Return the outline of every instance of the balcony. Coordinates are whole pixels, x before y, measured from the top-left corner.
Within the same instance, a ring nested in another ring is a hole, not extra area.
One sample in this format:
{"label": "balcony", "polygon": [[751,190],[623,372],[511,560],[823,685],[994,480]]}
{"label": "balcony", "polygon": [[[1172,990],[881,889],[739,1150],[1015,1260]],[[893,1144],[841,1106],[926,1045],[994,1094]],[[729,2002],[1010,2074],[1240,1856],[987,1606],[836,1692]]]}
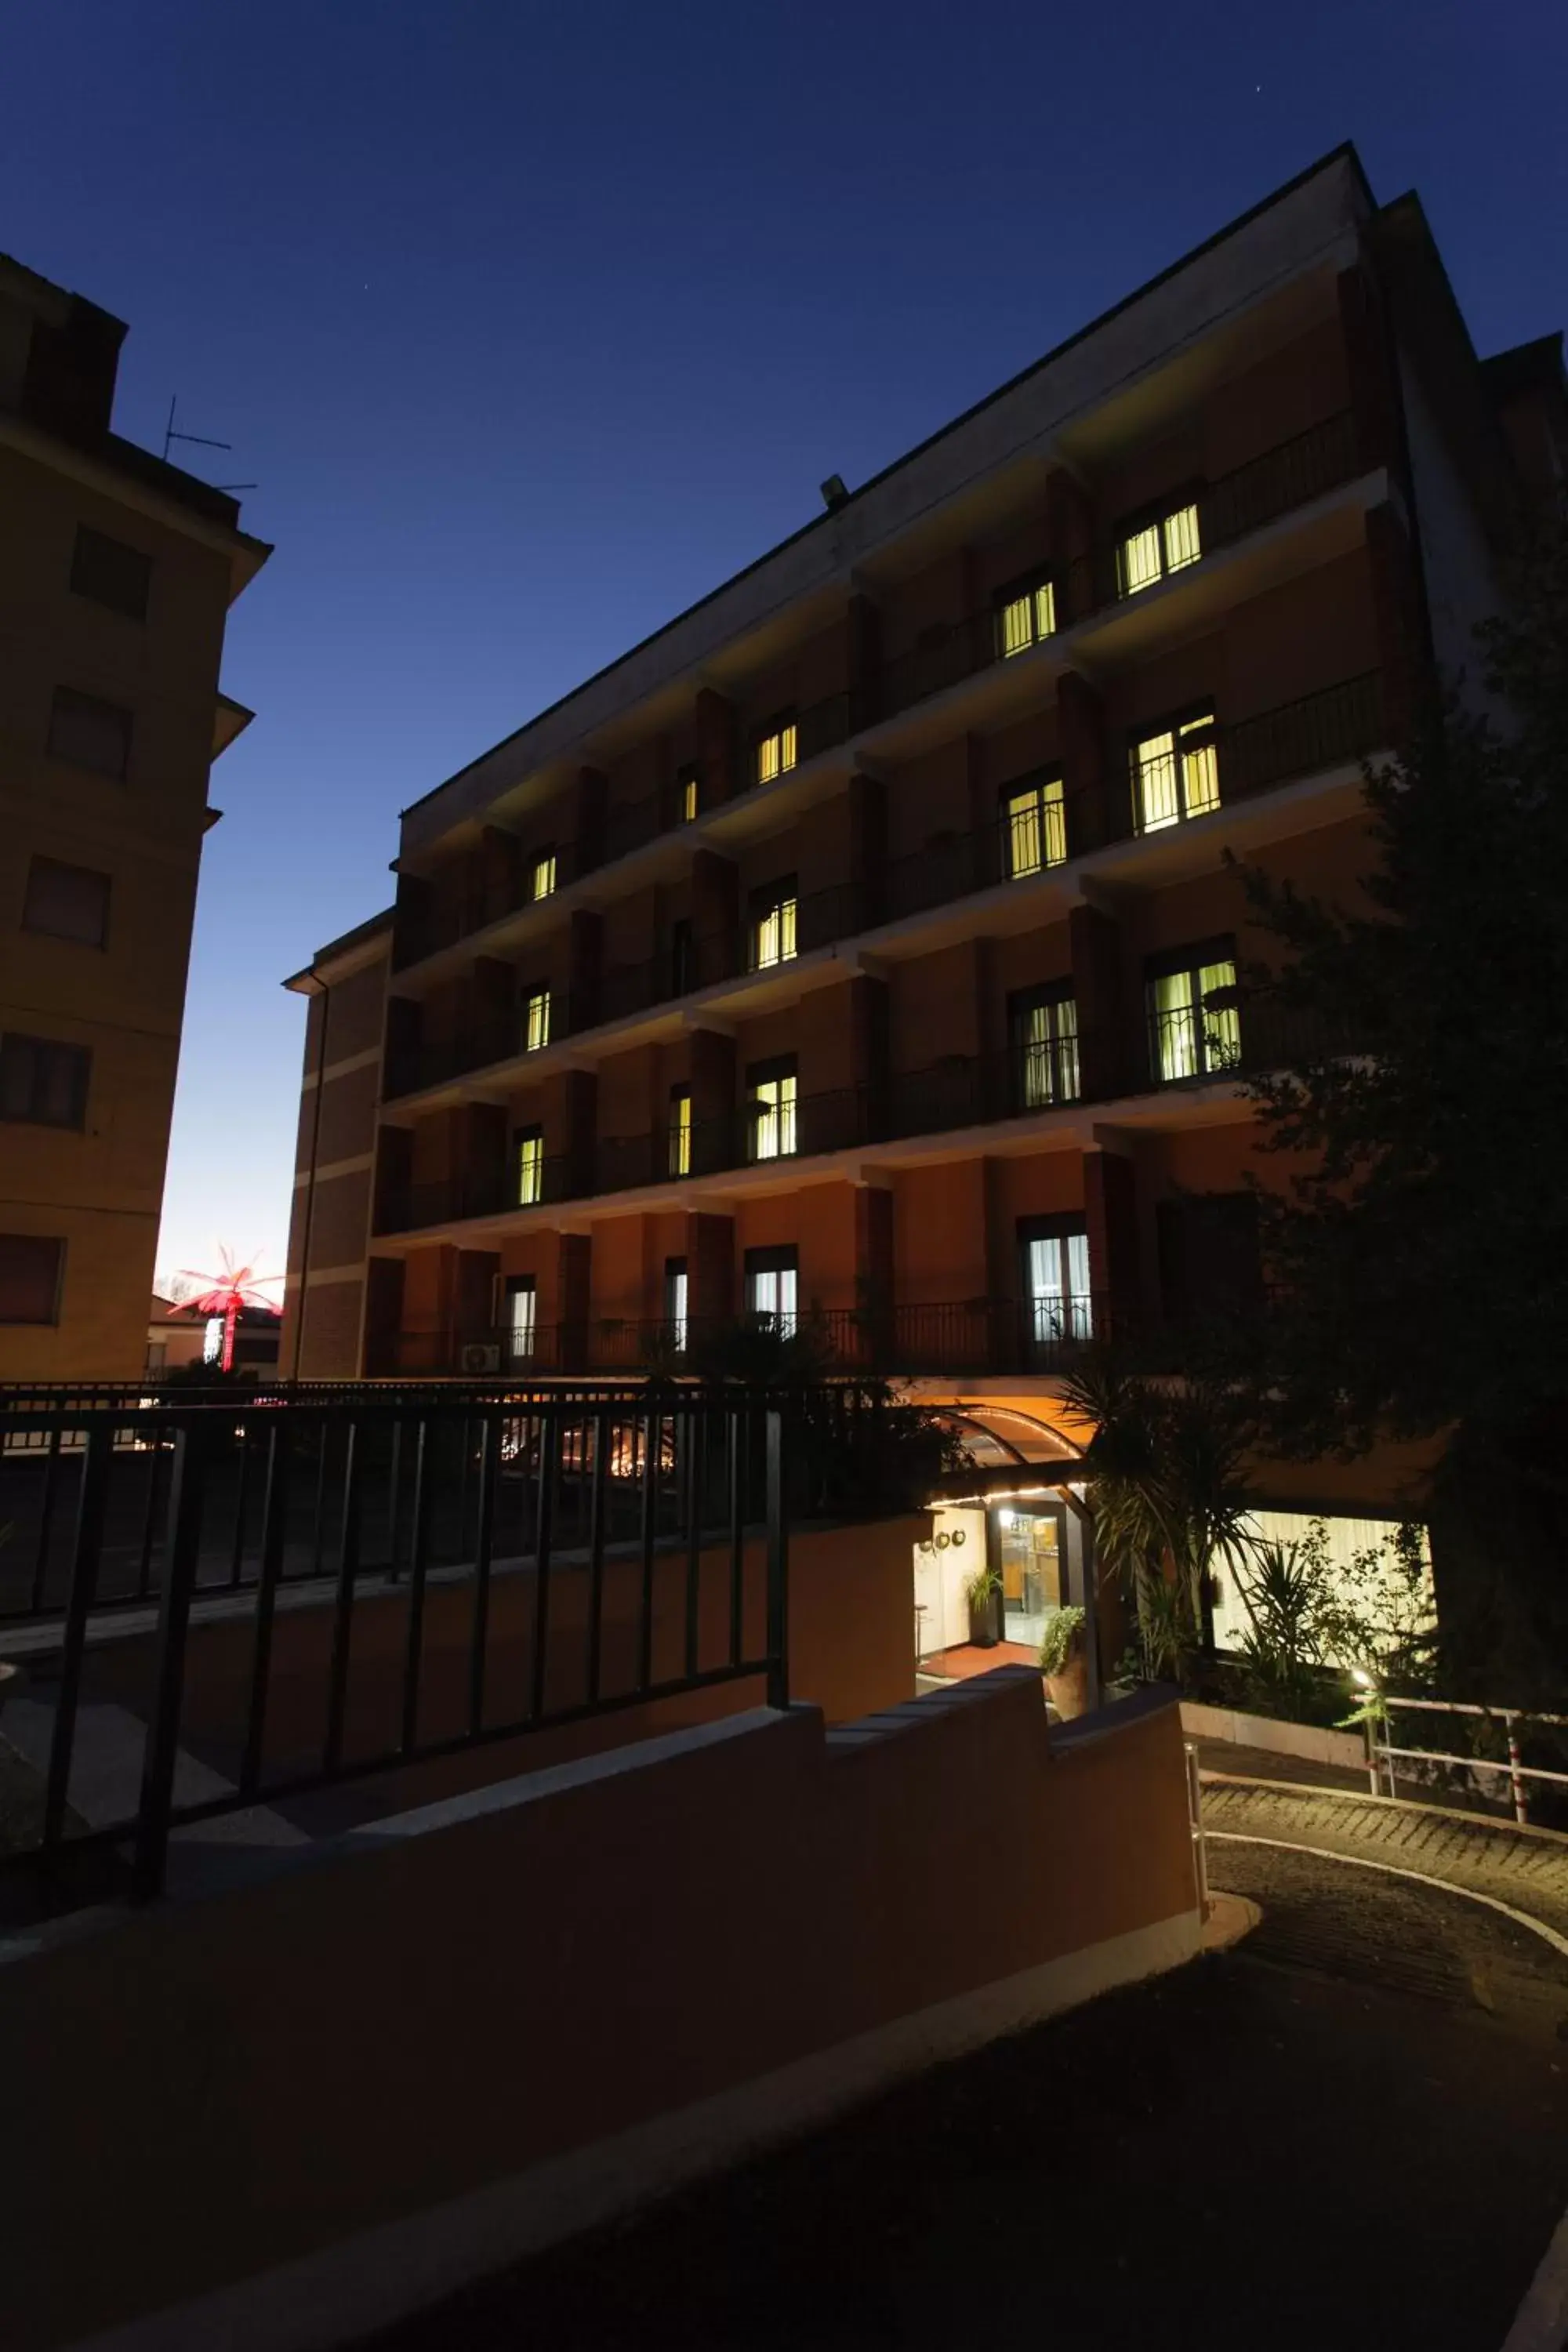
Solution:
{"label": "balcony", "polygon": [[[994,604],[921,635],[920,643],[883,665],[868,681],[796,712],[795,767],[801,767],[982,673],[1001,667],[1025,647],[1005,645]],[[1344,410],[1208,485],[1196,495],[1200,553],[1193,568],[1355,479],[1362,470],[1354,415]],[[560,890],[679,828],[681,814],[674,783],[637,803],[610,809],[599,840],[557,844],[555,887]],[[463,890],[439,902],[405,933],[395,966],[402,971],[534,903],[530,877],[524,873],[479,891]],[[1142,592],[1124,593],[1119,575],[1118,540],[1105,539],[1087,554],[1053,570],[1057,638],[1139,600]],[[741,751],[724,806],[758,786],[749,751]]]}
{"label": "balcony", "polygon": [[861,1309],[812,1307],[785,1326],[767,1316],[662,1321],[590,1318],[575,1325],[537,1326],[522,1338],[506,1327],[480,1326],[456,1334],[433,1328],[405,1330],[397,1336],[390,1375],[406,1379],[515,1374],[519,1377],[599,1375],[704,1377],[745,1353],[746,1340],[794,1338],[800,1361],[826,1373],[978,1376],[989,1373],[1048,1374],[1065,1370],[1120,1328],[1109,1300],[1097,1295],[1073,1299],[977,1298],[932,1304],[890,1304]]}
{"label": "balcony", "polygon": [[[919,1070],[893,1075],[881,1084],[798,1096],[787,1118],[775,1112],[765,1118],[745,1106],[690,1125],[688,1172],[674,1175],[667,1129],[600,1139],[576,1164],[563,1155],[540,1163],[535,1198],[521,1201],[516,1170],[413,1186],[383,1204],[374,1230],[382,1238],[479,1220],[500,1223],[524,1210],[657,1188],[681,1188],[699,1180],[761,1167],[788,1179],[799,1163],[1021,1119],[1039,1121],[1080,1107],[1226,1085],[1353,1050],[1269,993],[1244,994],[1233,1011],[1179,1016],[1185,1026],[1178,1042],[1169,1015],[1146,1018],[1142,1028],[1081,1035],[1005,1054],[950,1057]],[[758,1150],[763,1134],[794,1144],[783,1151]]]}
{"label": "balcony", "polygon": [[[784,973],[791,961],[1006,884],[1023,885],[1090,854],[1138,837],[1131,777],[1125,775],[1108,795],[1068,794],[1061,804],[1060,856],[1043,833],[1032,856],[1020,861],[1018,831],[1009,818],[936,839],[916,854],[892,861],[858,885],[836,885],[795,901],[795,957],[767,969]],[[1375,670],[1335,684],[1286,706],[1214,730],[1221,812],[1289,781],[1352,764],[1386,745],[1381,677]],[[605,971],[597,988],[577,999],[552,994],[550,1043],[554,1044],[677,1003],[701,991],[757,976],[758,968],[745,943],[731,933],[696,939],[682,971],[671,953]],[[503,1025],[489,1020],[447,1040],[388,1056],[384,1092],[389,1101],[519,1057],[524,1053],[523,1013]]]}

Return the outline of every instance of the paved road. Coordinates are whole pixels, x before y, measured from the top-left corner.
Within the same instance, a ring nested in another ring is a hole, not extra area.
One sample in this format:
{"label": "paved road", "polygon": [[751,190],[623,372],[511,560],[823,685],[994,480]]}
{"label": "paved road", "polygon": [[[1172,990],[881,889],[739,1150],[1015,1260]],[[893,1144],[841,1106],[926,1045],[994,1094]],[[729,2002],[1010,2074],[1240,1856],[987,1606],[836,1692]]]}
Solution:
{"label": "paved road", "polygon": [[1063,2352],[1122,2352],[1153,2344],[1222,2352],[1314,2352],[1347,2341],[1400,2352],[1497,2352],[1568,2196],[1568,1963],[1484,1908],[1321,1858],[1215,1845],[1215,1876],[1268,1906],[1264,1927],[1236,1950],[1100,2002],[929,2075],[786,2150],[690,2192],[627,2226],[549,2255],[378,2341],[381,2352],[602,2352],[676,2345],[727,2352],[1000,2352],[1043,2341]]}
{"label": "paved road", "polygon": [[1543,1920],[1561,1934],[1568,1935],[1568,1838],[1516,1831],[1512,1826],[1463,1814],[1301,1787],[1205,1780],[1204,1817],[1208,1829],[1310,1845],[1322,1852],[1393,1864],[1487,1895]]}

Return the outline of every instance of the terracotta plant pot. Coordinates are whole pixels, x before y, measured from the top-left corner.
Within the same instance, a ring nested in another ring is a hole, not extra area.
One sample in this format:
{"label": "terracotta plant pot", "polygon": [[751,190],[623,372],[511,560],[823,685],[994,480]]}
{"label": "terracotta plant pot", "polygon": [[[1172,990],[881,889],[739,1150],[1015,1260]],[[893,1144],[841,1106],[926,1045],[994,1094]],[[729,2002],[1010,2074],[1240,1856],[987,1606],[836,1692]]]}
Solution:
{"label": "terracotta plant pot", "polygon": [[1088,1706],[1087,1662],[1080,1650],[1076,1650],[1061,1672],[1045,1676],[1047,1693],[1051,1706],[1061,1719],[1068,1720],[1083,1715]]}

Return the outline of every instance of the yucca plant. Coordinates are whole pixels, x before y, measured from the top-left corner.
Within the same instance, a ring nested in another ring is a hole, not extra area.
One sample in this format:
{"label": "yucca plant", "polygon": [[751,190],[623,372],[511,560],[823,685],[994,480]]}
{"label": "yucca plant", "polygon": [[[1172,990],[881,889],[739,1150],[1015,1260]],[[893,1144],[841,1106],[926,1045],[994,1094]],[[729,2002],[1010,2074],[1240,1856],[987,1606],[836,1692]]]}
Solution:
{"label": "yucca plant", "polygon": [[1247,1549],[1246,1503],[1240,1477],[1246,1427],[1227,1393],[1204,1384],[1163,1382],[1105,1359],[1082,1362],[1064,1381],[1063,1397],[1072,1415],[1093,1428],[1084,1458],[1100,1577],[1121,1582],[1135,1612],[1144,1672],[1151,1678],[1184,1679],[1202,1642],[1205,1591],[1217,1559],[1237,1559]]}

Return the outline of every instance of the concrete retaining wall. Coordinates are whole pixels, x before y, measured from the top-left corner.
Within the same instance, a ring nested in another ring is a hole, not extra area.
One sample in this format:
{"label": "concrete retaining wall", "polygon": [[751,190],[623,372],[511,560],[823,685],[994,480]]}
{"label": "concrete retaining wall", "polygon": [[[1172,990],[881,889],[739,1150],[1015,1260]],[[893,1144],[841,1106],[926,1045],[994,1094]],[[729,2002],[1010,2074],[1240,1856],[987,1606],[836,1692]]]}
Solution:
{"label": "concrete retaining wall", "polygon": [[1361,1734],[1295,1723],[1183,1700],[1181,1706],[1182,1727],[1188,1738],[1215,1739],[1350,1769],[1363,1768],[1366,1761],[1365,1741]]}
{"label": "concrete retaining wall", "polygon": [[1037,1674],[1005,1668],[831,1734],[815,1709],[752,1713],[500,1785],[349,1835],[236,1893],[75,1922],[10,1954],[0,1978],[0,2071],[15,2127],[5,2263],[8,2341],[21,2352],[89,2341],[121,2352],[277,2351],[336,2343],[927,2063],[1196,1950],[1199,1940],[1177,1708],[1146,1694],[1069,1736],[1047,1731]]}

